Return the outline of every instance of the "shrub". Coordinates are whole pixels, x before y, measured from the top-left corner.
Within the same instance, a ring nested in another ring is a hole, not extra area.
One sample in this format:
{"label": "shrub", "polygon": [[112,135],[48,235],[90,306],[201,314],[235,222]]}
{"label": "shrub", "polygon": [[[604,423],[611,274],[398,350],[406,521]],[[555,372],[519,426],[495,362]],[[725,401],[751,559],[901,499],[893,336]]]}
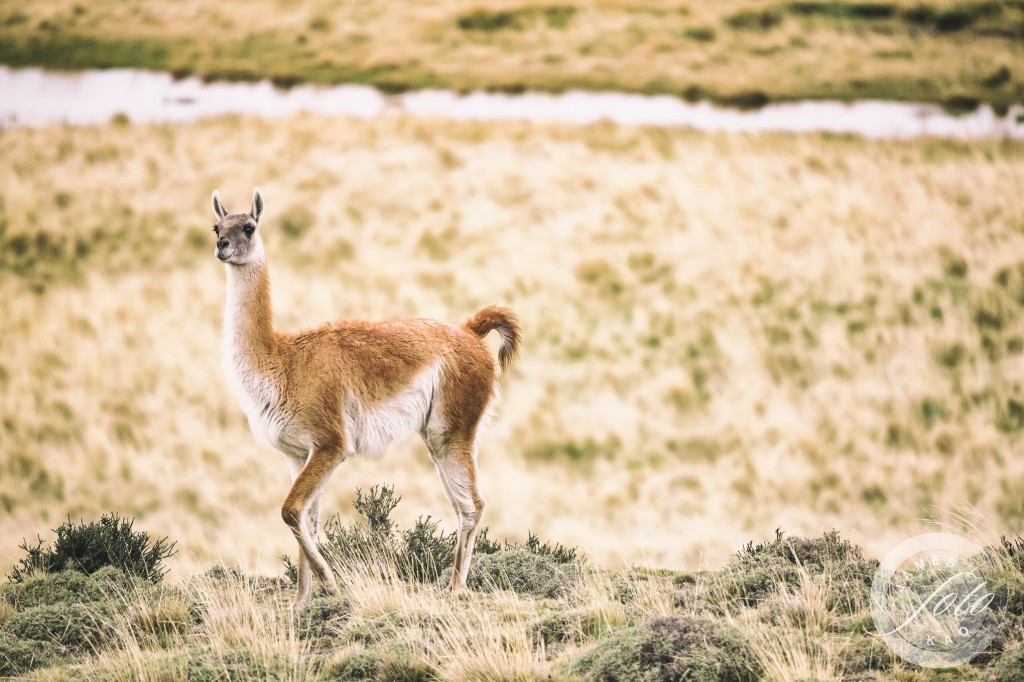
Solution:
{"label": "shrub", "polygon": [[1001,540],[1001,550],[1011,561],[1018,571],[1024,572],[1024,538],[1016,537],[1012,540],[1002,537]]}
{"label": "shrub", "polygon": [[716,620],[675,616],[654,618],[642,625],[624,629],[604,640],[573,663],[572,671],[591,679],[606,682],[672,682],[676,681],[699,682],[753,682],[760,677],[760,668],[741,632],[732,626]]}
{"label": "shrub", "polygon": [[13,677],[36,668],[48,667],[54,664],[62,655],[62,651],[56,644],[23,639],[0,629],[0,678]]}
{"label": "shrub", "polygon": [[1021,567],[1024,562],[1024,541],[1017,537],[1013,542],[1003,538],[1001,547],[990,547],[986,549],[992,559],[992,566],[1000,568],[985,576],[989,579],[988,590],[997,596],[990,607],[1001,611],[1001,624],[992,645],[992,650],[1002,650],[1010,648],[1024,636],[1024,572]]}
{"label": "shrub", "polygon": [[287,679],[285,672],[288,668],[288,662],[282,659],[280,669],[274,665],[268,666],[265,661],[257,659],[252,652],[244,650],[229,650],[227,651],[209,651],[193,652],[188,663],[187,678],[190,682],[220,682],[224,680],[272,680]]}
{"label": "shrub", "polygon": [[727,598],[734,598],[746,605],[753,605],[775,593],[781,584],[798,589],[802,570],[811,575],[828,575],[831,585],[828,606],[844,613],[853,613],[867,606],[871,584],[878,565],[877,561],[865,559],[860,548],[840,538],[837,531],[831,531],[818,538],[785,538],[781,531],[776,531],[776,539],[755,545],[751,542],[739,552],[733,562],[718,574]]}
{"label": "shrub", "polygon": [[[439,521],[428,516],[418,518],[411,529],[400,531],[391,515],[402,498],[395,495],[393,486],[373,486],[366,495],[358,488],[353,506],[366,521],[362,524],[344,524],[338,516],[330,517],[324,527],[325,540],[320,547],[328,561],[334,564],[354,563],[365,564],[382,563],[393,567],[401,578],[422,582],[436,582],[446,569],[450,578],[457,533],[446,533],[439,526]],[[523,545],[509,542],[501,543],[489,540],[487,528],[481,528],[477,534],[474,556],[478,557],[516,549],[545,559],[557,565],[583,563],[575,548],[567,548],[557,543],[543,542],[531,533]],[[282,557],[287,578],[295,582],[297,569],[288,557]]]}
{"label": "shrub", "polygon": [[454,564],[456,533],[446,534],[438,528],[439,522],[429,517],[418,517],[413,528],[402,533],[403,544],[401,552],[403,566],[408,577],[416,580],[429,582],[437,578],[445,566]]}
{"label": "shrub", "polygon": [[881,671],[888,670],[892,667],[894,660],[894,652],[877,637],[866,637],[858,636],[842,651],[840,657],[843,669],[847,675],[857,675],[877,670]]}
{"label": "shrub", "polygon": [[608,628],[608,619],[600,610],[589,610],[585,608],[578,608],[567,611],[558,611],[547,614],[539,619],[532,627],[533,634],[537,641],[543,643],[547,649],[554,645],[570,643],[584,643],[604,634]]}
{"label": "shrub", "polygon": [[376,682],[429,682],[442,679],[438,671],[427,663],[417,658],[406,649],[399,647],[392,648],[357,651],[330,665],[324,671],[328,679],[343,682],[371,681]]}
{"label": "shrub", "polygon": [[381,657],[377,653],[366,651],[361,651],[350,656],[328,669],[329,679],[344,682],[370,681],[379,679],[382,666]]}
{"label": "shrub", "polygon": [[100,612],[80,604],[54,604],[30,608],[14,615],[7,619],[0,630],[25,640],[34,640],[40,642],[54,642],[72,651],[84,651],[95,648],[109,636],[109,628],[104,621]]}
{"label": "shrub", "polygon": [[1024,646],[1018,646],[1017,648],[1004,652],[989,668],[990,679],[1002,682],[1024,682]]}
{"label": "shrub", "polygon": [[33,547],[25,540],[20,546],[26,553],[8,576],[12,582],[21,583],[33,572],[52,573],[72,569],[91,574],[105,567],[114,567],[131,576],[136,576],[154,583],[160,583],[167,570],[163,566],[163,560],[173,555],[175,543],[169,543],[165,537],[154,542],[147,533],[132,530],[133,520],[121,519],[116,513],[104,514],[98,522],[74,524],[69,520],[54,530],[57,536],[52,548],[44,546],[41,537]]}
{"label": "shrub", "polygon": [[305,639],[317,639],[331,636],[336,633],[338,626],[346,620],[351,611],[351,606],[349,602],[334,596],[313,598],[307,607],[302,613],[298,622],[300,636]]}
{"label": "shrub", "polygon": [[[578,581],[579,571],[577,567],[561,563],[549,556],[535,553],[524,547],[511,547],[492,554],[483,554],[472,559],[466,585],[473,590],[488,591],[505,589],[542,598],[556,598],[562,596]],[[450,579],[451,569],[446,571],[446,578]]]}
{"label": "shrub", "polygon": [[132,585],[137,585],[142,582],[132,578],[111,567],[106,567],[90,575],[72,570],[34,577],[18,583],[7,583],[0,587],[0,599],[22,610],[35,607],[67,603],[95,602],[109,597],[112,592],[121,591]]}

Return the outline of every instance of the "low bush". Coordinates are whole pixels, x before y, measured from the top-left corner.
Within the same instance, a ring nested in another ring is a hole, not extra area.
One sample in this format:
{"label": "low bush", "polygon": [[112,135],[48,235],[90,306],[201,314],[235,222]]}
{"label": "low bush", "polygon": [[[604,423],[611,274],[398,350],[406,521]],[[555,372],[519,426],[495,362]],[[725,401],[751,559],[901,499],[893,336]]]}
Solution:
{"label": "low bush", "polygon": [[1007,651],[1000,655],[988,669],[989,675],[989,679],[1001,682],[1024,682],[1024,645],[1020,645],[1013,649]]}
{"label": "low bush", "polygon": [[999,651],[1012,648],[1018,642],[1024,640],[1024,575],[1014,570],[1008,570],[987,576],[989,580],[987,590],[993,593],[996,597],[990,607],[1000,613],[1001,621],[992,645],[992,650]]}
{"label": "low bush", "polygon": [[0,678],[12,677],[26,673],[36,668],[48,667],[56,663],[65,652],[58,646],[51,642],[43,642],[23,639],[4,630],[0,630]]}
{"label": "low bush", "polygon": [[30,575],[39,572],[49,574],[71,569],[90,574],[106,567],[113,567],[131,576],[135,576],[158,584],[166,572],[162,562],[175,553],[174,544],[165,538],[154,541],[147,533],[133,530],[133,520],[120,518],[116,513],[104,514],[98,522],[81,522],[77,525],[69,520],[54,530],[57,535],[52,547],[45,547],[41,537],[34,546],[25,541],[20,546],[26,553],[15,566],[8,577],[14,583],[24,582]]}
{"label": "low bush", "polygon": [[[578,581],[580,573],[578,567],[556,561],[551,556],[535,553],[524,547],[511,547],[494,553],[475,556],[472,561],[467,579],[467,587],[478,591],[507,590],[540,598],[558,598],[567,593]],[[447,583],[451,576],[450,567],[440,578],[439,582]]]}
{"label": "low bush", "polygon": [[831,586],[828,606],[848,615],[868,607],[871,584],[878,566],[878,561],[865,559],[860,548],[841,538],[836,531],[823,534],[820,538],[786,538],[781,531],[776,531],[776,539],[758,544],[748,543],[728,566],[717,573],[717,583],[721,585],[727,601],[737,600],[744,605],[753,606],[775,593],[783,586],[799,589],[802,570],[810,575],[827,575]]}
{"label": "low bush", "polygon": [[324,669],[327,679],[343,682],[431,682],[442,679],[440,673],[426,662],[419,660],[402,647],[357,651]]}
{"label": "low bush", "polygon": [[1024,573],[1024,538],[1016,537],[1012,540],[1003,537],[1001,540],[1001,547],[994,550],[1009,559],[1010,564],[1016,568],[1018,572]]}
{"label": "low bush", "polygon": [[853,676],[859,675],[873,671],[885,671],[891,669],[895,660],[895,653],[876,636],[862,636],[864,633],[858,633],[859,636],[855,639],[841,652],[840,657],[842,668],[846,675]]}
{"label": "low bush", "polygon": [[677,616],[656,617],[642,625],[624,629],[612,635],[584,654],[572,665],[572,671],[589,679],[607,682],[751,682],[760,679],[760,668],[742,633],[734,627],[717,620]]}
{"label": "low bush", "polygon": [[187,670],[187,679],[191,682],[221,682],[225,680],[277,680],[288,679],[289,664],[283,657],[279,666],[274,665],[275,661],[268,665],[265,661],[257,659],[252,652],[244,650],[214,651],[204,650],[191,652]]}
{"label": "low bush", "polygon": [[81,652],[98,648],[110,636],[110,628],[100,610],[80,604],[53,604],[30,608],[13,615],[5,621],[0,631],[24,640],[33,640],[37,642],[51,642],[57,644],[71,652]]}
{"label": "low bush", "polygon": [[374,652],[366,651],[360,651],[331,666],[327,671],[330,679],[339,682],[357,682],[377,680],[382,669],[382,661],[380,655]]}
{"label": "low bush", "polygon": [[19,582],[11,582],[0,585],[0,599],[19,609],[23,609],[64,603],[68,604],[99,601],[132,588],[139,588],[148,583],[131,577],[112,567],[106,567],[90,575],[74,570],[66,570],[50,574],[38,574]]}
{"label": "low bush", "polygon": [[[331,517],[324,525],[325,541],[319,545],[327,560],[336,567],[346,564],[382,564],[392,567],[402,579],[429,583],[437,581],[444,573],[450,578],[457,534],[443,532],[438,521],[429,516],[418,518],[411,529],[400,530],[391,516],[402,497],[395,495],[393,486],[374,486],[365,494],[357,488],[354,506],[365,523],[344,524],[338,516]],[[528,554],[545,560],[533,562],[541,573],[553,573],[547,568],[549,564],[579,567],[583,561],[575,549],[542,541],[531,533],[524,544],[492,542],[485,527],[478,531],[475,545],[474,564],[485,556],[501,553]],[[296,578],[296,567],[288,557],[282,557],[287,578],[294,582]],[[526,571],[525,565],[511,566],[506,567],[513,578]],[[483,584],[483,574],[477,572],[479,586]],[[540,590],[540,581],[527,582]],[[500,561],[516,561],[506,557]]]}
{"label": "low bush", "polygon": [[563,644],[579,644],[587,642],[604,634],[608,628],[608,622],[606,616],[598,610],[589,610],[585,608],[577,608],[566,611],[561,610],[549,613],[538,619],[532,628],[534,636],[538,642],[542,642],[546,648]]}
{"label": "low bush", "polygon": [[340,625],[346,621],[351,611],[351,604],[345,600],[334,596],[314,597],[300,615],[298,625],[299,634],[304,639],[317,639],[334,636],[337,632]]}

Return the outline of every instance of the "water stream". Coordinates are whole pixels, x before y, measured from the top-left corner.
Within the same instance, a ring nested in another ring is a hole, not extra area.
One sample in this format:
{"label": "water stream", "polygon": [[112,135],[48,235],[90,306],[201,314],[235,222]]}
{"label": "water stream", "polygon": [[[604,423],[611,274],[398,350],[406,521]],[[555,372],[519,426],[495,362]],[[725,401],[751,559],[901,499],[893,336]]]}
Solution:
{"label": "water stream", "polygon": [[82,126],[107,124],[114,116],[125,116],[133,123],[189,122],[220,115],[243,114],[275,118],[303,112],[371,119],[389,114],[477,121],[523,120],[541,123],[587,124],[605,120],[624,125],[686,127],[710,131],[763,132],[829,132],[854,134],[872,138],[904,138],[926,136],[961,139],[992,138],[1024,139],[1024,106],[1014,105],[1005,116],[998,116],[986,105],[966,115],[954,115],[933,104],[870,101],[853,102],[815,101],[775,104],[747,111],[718,107],[706,102],[690,103],[674,96],[574,91],[557,94],[537,93],[511,94],[476,92],[464,95],[444,90],[421,90],[392,96],[363,85],[275,87],[268,81],[253,83],[206,83],[197,78],[177,80],[165,73],[126,69],[56,72],[33,68],[16,69],[0,66],[0,127],[60,125]]}

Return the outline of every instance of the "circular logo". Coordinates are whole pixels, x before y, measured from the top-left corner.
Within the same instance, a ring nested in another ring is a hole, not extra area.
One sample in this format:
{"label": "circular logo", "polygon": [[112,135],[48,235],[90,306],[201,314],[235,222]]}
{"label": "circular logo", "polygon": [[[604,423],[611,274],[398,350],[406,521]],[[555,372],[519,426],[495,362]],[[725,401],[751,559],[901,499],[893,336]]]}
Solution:
{"label": "circular logo", "polygon": [[883,560],[874,577],[871,593],[871,609],[876,632],[890,648],[907,661],[928,668],[952,667],[967,662],[988,648],[1000,625],[1006,594],[990,578],[996,575],[993,558],[974,543],[960,536],[946,533],[930,533],[908,539],[893,549]]}

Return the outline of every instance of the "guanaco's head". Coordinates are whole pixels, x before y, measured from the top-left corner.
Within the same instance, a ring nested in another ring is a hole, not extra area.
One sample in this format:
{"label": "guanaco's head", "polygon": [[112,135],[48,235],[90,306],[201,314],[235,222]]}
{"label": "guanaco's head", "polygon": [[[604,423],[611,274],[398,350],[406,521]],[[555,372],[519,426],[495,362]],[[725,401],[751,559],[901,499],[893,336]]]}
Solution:
{"label": "guanaco's head", "polygon": [[217,237],[215,256],[222,262],[234,265],[244,265],[263,259],[263,247],[259,233],[259,219],[264,207],[262,195],[258,189],[254,189],[251,210],[247,213],[229,213],[220,200],[218,191],[214,190],[212,197],[213,210],[218,220],[212,229]]}

